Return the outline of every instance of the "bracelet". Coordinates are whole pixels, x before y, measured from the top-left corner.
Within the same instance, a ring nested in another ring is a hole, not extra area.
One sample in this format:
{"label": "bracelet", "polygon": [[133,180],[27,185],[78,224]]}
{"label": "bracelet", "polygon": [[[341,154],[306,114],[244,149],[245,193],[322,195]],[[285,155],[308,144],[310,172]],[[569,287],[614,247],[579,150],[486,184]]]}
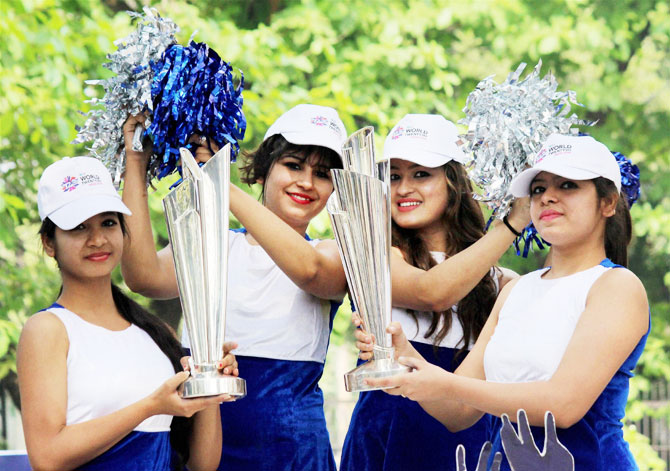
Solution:
{"label": "bracelet", "polygon": [[507,216],[508,215],[504,216],[502,220],[506,227],[517,237],[521,237],[522,235],[522,233],[518,231],[510,224],[508,220]]}

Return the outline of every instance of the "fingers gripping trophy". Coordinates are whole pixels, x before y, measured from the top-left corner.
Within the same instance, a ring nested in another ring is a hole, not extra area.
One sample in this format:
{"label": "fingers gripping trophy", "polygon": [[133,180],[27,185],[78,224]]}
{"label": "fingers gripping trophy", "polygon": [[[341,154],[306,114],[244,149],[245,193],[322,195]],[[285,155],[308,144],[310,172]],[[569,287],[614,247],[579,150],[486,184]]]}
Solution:
{"label": "fingers gripping trophy", "polygon": [[331,170],[335,190],[328,200],[327,207],[340,254],[342,258],[351,296],[362,322],[362,327],[374,336],[377,342],[373,351],[373,359],[345,374],[345,389],[350,392],[378,389],[365,384],[365,379],[387,377],[407,372],[411,369],[395,361],[390,335],[384,331],[391,321],[390,249],[391,245],[390,166],[389,160],[378,164],[375,160],[373,127],[366,127],[352,134],[343,145],[344,168]]}
{"label": "fingers gripping trophy", "polygon": [[163,199],[170,241],[172,248],[181,302],[190,339],[193,364],[190,378],[183,384],[181,394],[185,398],[226,394],[239,398],[246,396],[246,383],[244,379],[230,375],[222,375],[216,368],[225,336],[226,301],[227,295],[230,167],[231,149],[229,143],[200,168],[189,150],[180,148],[183,176],[183,181]]}

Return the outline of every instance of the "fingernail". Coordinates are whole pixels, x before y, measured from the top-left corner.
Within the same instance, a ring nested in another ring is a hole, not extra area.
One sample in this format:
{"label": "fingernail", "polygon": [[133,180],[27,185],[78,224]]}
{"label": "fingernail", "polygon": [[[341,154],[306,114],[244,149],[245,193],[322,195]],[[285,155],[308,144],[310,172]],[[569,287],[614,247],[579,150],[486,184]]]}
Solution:
{"label": "fingernail", "polygon": [[223,362],[218,362],[217,365],[217,369],[219,369],[223,368]]}

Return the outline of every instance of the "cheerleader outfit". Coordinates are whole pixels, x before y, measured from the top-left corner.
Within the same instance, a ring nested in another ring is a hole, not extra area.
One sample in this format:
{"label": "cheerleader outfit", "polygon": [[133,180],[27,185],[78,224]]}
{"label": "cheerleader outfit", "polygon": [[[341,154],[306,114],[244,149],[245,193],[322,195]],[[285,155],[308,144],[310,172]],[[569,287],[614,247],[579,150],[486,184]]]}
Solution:
{"label": "cheerleader outfit", "polygon": [[[581,315],[585,308],[588,294],[592,286],[601,275],[612,268],[621,267],[606,259],[598,265],[578,273],[555,279],[542,279],[548,268],[542,269],[521,277],[510,293],[500,312],[498,324],[485,350],[484,364],[487,381],[510,383],[517,383],[550,380],[558,367]],[[557,430],[559,441],[573,454],[575,461],[575,471],[632,471],[638,469],[623,437],[622,425],[629,388],[629,380],[646,342],[648,332],[641,339],[631,354],[623,363],[585,416],[571,427]],[[545,433],[543,427],[530,427],[539,450],[543,450]],[[494,450],[504,453],[498,432],[501,426],[501,419],[495,419]],[[501,470],[511,470],[510,466],[505,457]]]}
{"label": "cheerleader outfit", "polygon": [[[298,288],[275,263],[260,245],[250,245],[246,239],[244,230],[230,231],[228,289],[226,320],[226,339],[236,341],[240,347],[235,351],[240,373],[247,383],[247,396],[241,400],[220,405],[224,444],[219,469],[227,471],[272,471],[290,470],[313,471],[336,471],[323,408],[323,395],[317,383],[322,375],[333,320],[340,303],[318,298]],[[320,242],[306,237],[310,244],[314,246]],[[188,347],[187,332],[182,341]]]}
{"label": "cheerleader outfit", "polygon": [[[463,444],[467,450],[473,450],[466,457],[468,469],[475,469],[480,448],[490,435],[491,417],[486,415],[470,428],[461,432],[451,433],[437,420],[424,411],[417,402],[398,396],[393,396],[381,391],[360,392],[344,442],[340,470],[345,471],[394,471],[451,469],[455,467],[456,449],[459,444]],[[433,312],[416,312],[417,320],[405,309],[393,308],[392,319],[400,323],[404,332],[414,347],[425,360],[453,373],[465,356],[456,357],[456,353],[463,345],[463,330],[453,306],[451,327],[447,335],[435,349],[434,344],[435,335],[425,338],[433,317]],[[437,264],[445,260],[445,254],[440,252],[430,252]]]}
{"label": "cheerleader outfit", "polygon": [[[170,361],[146,332],[133,324],[121,331],[113,331],[90,323],[58,304],[54,304],[46,310],[59,318],[64,325],[69,339],[67,358],[67,402],[66,425],[78,424],[113,413],[148,396],[176,373]],[[111,448],[77,469],[89,471],[117,471],[146,470],[165,471],[171,469],[173,451],[170,444],[170,429],[172,415],[156,415],[146,419]]]}

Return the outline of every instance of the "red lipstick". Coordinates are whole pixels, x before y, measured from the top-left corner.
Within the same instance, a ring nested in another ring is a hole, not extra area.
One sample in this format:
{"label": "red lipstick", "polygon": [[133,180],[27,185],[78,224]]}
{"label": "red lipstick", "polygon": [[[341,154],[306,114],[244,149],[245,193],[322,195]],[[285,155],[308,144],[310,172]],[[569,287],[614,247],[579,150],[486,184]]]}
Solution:
{"label": "red lipstick", "polygon": [[398,200],[396,204],[398,211],[403,212],[407,212],[412,211],[419,207],[423,203],[420,200],[412,198],[402,198]]}
{"label": "red lipstick", "polygon": [[562,214],[555,210],[551,209],[547,209],[547,210],[542,211],[540,215],[540,220],[547,221],[553,220],[554,219],[560,216],[562,216]]}
{"label": "red lipstick", "polygon": [[287,193],[288,196],[295,202],[299,204],[305,205],[310,203],[314,200],[311,197],[305,194],[292,192],[293,193]]}
{"label": "red lipstick", "polygon": [[98,253],[94,253],[87,256],[85,258],[90,261],[97,262],[103,262],[107,260],[110,256],[111,254],[108,252],[100,252]]}

